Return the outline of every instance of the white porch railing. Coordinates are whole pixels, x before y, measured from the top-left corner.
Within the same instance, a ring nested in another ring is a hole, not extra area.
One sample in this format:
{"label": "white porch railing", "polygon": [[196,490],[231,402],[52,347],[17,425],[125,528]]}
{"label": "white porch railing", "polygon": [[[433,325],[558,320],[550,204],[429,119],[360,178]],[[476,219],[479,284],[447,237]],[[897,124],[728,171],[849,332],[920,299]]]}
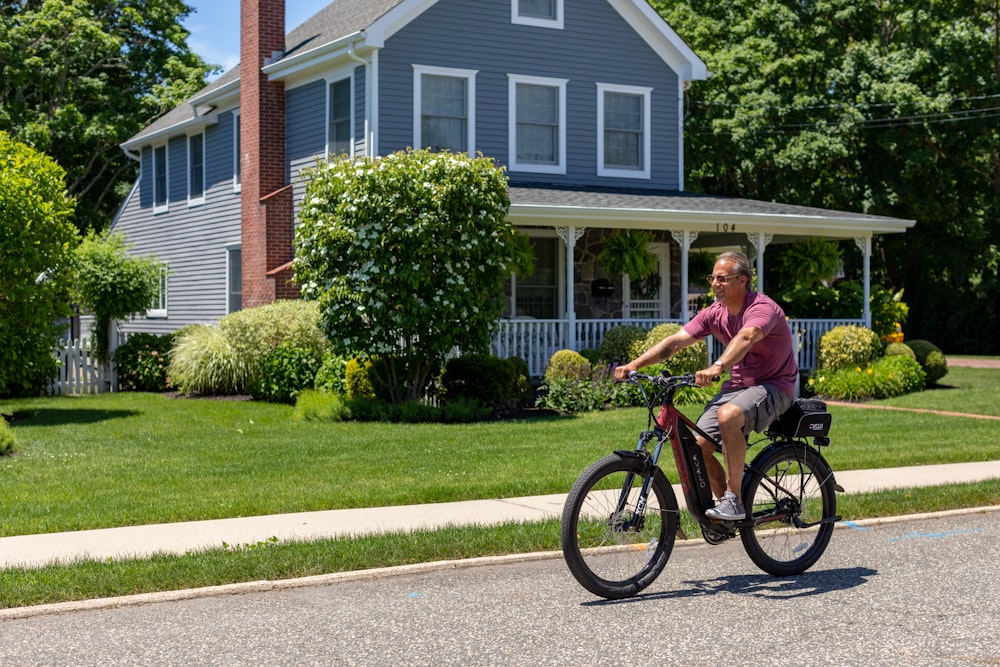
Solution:
{"label": "white porch railing", "polygon": [[[492,353],[500,357],[517,356],[524,358],[533,377],[541,377],[552,354],[561,349],[567,349],[569,320],[544,320],[514,319],[501,321],[493,342]],[[837,326],[846,325],[864,326],[863,319],[789,319],[788,323],[797,345],[797,359],[800,370],[811,370],[815,367],[819,340],[824,333]],[[609,329],[621,325],[637,325],[649,329],[666,321],[680,322],[679,320],[645,319],[639,320],[601,319],[597,320],[576,320],[575,338],[577,350],[598,348],[604,335]],[[709,343],[709,358],[715,358],[722,350],[722,345],[710,338]]]}
{"label": "white porch railing", "polygon": [[93,352],[89,339],[62,340],[55,354],[59,364],[58,374],[49,387],[50,393],[58,395],[75,394],[91,394],[114,390],[115,373],[110,363],[104,364],[98,361]]}

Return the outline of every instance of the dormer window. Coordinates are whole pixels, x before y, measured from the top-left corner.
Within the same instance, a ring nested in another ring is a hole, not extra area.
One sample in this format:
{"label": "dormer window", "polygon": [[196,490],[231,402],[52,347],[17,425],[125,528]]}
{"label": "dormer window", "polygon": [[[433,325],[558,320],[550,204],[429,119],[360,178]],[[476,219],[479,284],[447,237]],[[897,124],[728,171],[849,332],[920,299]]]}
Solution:
{"label": "dormer window", "polygon": [[512,0],[512,23],[517,24],[559,29],[563,29],[563,0]]}

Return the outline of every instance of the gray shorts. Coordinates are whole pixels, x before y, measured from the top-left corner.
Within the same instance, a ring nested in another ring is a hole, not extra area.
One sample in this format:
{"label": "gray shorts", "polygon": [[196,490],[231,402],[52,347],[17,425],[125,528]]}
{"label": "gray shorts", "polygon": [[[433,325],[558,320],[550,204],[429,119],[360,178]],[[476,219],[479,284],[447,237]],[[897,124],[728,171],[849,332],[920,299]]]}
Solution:
{"label": "gray shorts", "polygon": [[780,391],[769,385],[760,385],[727,392],[721,392],[713,397],[697,421],[697,426],[718,442],[721,442],[721,434],[716,413],[723,404],[733,403],[742,409],[746,419],[744,436],[754,431],[762,432],[792,405],[793,396]]}

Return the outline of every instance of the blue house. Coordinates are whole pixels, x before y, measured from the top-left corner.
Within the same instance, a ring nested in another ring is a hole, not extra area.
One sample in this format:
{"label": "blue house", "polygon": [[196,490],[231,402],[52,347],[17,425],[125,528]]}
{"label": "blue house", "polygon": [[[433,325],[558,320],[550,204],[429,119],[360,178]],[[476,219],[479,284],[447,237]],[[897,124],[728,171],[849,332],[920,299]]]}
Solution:
{"label": "blue house", "polygon": [[[140,175],[113,222],[140,254],[153,254],[166,263],[159,299],[144,317],[122,325],[126,331],[168,332],[191,323],[213,323],[231,311],[297,296],[290,269],[295,212],[306,188],[300,172],[321,157],[382,155],[413,146],[485,154],[506,167],[510,181],[510,220],[534,242],[536,273],[527,279],[511,278],[506,293],[508,306],[493,345],[496,354],[524,356],[537,375],[554,349],[596,347],[606,329],[624,322],[647,324],[687,320],[691,312],[688,261],[692,251],[741,247],[757,260],[758,285],[763,288],[765,246],[814,236],[857,240],[868,266],[873,234],[903,232],[913,221],[684,192],[683,103],[685,87],[709,76],[704,63],[644,0],[337,0],[286,35],[283,0],[243,0],[241,10],[241,63],[122,145],[141,165]],[[608,235],[627,228],[650,231],[659,274],[638,284],[627,276],[607,275],[596,258]],[[812,337],[838,322],[824,321],[801,330],[807,369]],[[867,310],[850,323],[871,321]]]}

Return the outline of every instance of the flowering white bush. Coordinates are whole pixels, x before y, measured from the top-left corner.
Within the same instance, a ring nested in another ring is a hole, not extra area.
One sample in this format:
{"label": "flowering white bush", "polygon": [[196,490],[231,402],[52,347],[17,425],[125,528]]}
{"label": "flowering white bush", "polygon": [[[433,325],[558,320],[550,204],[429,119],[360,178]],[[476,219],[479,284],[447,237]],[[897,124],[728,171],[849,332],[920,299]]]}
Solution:
{"label": "flowering white bush", "polygon": [[485,352],[503,305],[503,284],[514,256],[516,231],[506,218],[509,205],[506,175],[490,159],[410,149],[379,158],[335,161],[318,165],[305,176],[310,179],[296,228],[295,274],[305,298],[320,301],[323,328],[337,354],[382,360],[373,366],[395,402],[418,397],[442,358],[456,347],[467,353]]}

